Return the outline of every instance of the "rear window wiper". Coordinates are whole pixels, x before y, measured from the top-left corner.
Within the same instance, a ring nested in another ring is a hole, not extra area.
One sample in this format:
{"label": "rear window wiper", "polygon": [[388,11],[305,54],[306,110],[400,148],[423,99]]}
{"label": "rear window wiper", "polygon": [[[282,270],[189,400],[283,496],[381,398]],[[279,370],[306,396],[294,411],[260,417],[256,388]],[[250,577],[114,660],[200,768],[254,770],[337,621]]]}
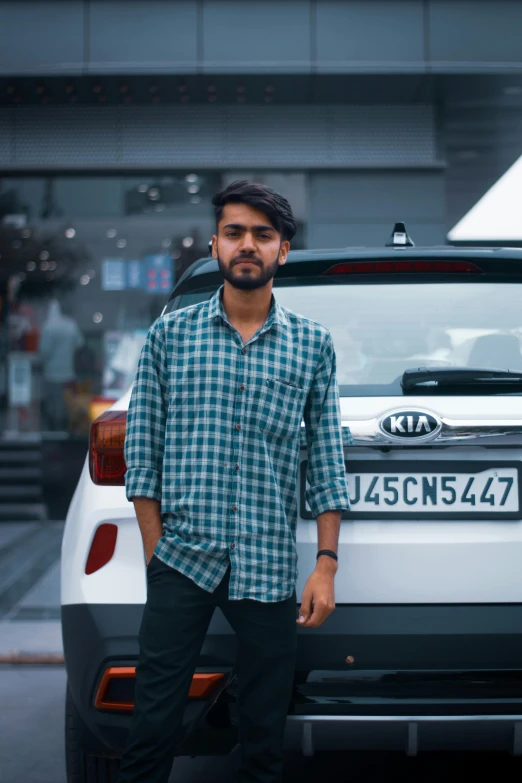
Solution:
{"label": "rear window wiper", "polygon": [[476,386],[495,384],[508,386],[512,384],[522,384],[522,372],[508,370],[476,367],[453,367],[425,366],[416,368],[409,368],[404,371],[401,381],[401,386],[404,391],[411,390],[426,385],[437,387],[442,387],[447,385],[456,386]]}

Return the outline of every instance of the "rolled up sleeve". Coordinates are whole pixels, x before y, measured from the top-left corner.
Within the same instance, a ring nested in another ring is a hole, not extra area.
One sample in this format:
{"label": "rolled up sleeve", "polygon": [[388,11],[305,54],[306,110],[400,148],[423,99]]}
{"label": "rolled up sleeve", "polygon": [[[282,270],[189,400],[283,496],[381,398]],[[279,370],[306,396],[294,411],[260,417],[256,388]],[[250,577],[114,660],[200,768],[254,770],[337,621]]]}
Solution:
{"label": "rolled up sleeve", "polygon": [[[350,503],[345,470],[343,443],[343,433],[336,370],[336,356],[331,334],[327,332],[314,378],[305,406],[304,415],[308,453],[308,461],[306,478],[309,485],[305,492],[305,498],[315,518],[327,510],[350,510]],[[344,445],[352,441],[350,433],[345,433]]]}
{"label": "rolled up sleeve", "polygon": [[125,476],[126,495],[128,500],[138,496],[161,500],[162,492],[162,470],[165,442],[165,432],[168,402],[168,372],[162,322],[158,318],[149,330],[141,352],[128,410],[124,454],[127,470]]}

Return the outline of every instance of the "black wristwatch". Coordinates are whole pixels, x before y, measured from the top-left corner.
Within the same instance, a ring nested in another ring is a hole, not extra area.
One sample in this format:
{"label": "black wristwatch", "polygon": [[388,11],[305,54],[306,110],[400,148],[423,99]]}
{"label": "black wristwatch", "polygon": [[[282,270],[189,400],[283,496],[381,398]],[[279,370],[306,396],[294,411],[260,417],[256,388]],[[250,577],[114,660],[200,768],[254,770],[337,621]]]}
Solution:
{"label": "black wristwatch", "polygon": [[316,560],[322,555],[327,555],[335,559],[335,561],[338,561],[338,557],[337,555],[334,551],[327,549],[323,549],[317,552]]}

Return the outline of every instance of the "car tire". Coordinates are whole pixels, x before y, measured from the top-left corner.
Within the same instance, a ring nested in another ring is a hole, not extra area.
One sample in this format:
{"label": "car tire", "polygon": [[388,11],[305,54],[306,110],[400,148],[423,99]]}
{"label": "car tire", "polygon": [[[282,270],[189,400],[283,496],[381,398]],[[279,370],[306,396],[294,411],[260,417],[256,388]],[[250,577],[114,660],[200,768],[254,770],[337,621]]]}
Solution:
{"label": "car tire", "polygon": [[86,749],[84,737],[90,733],[81,718],[73,702],[69,687],[67,685],[65,705],[65,754],[67,783],[116,783],[120,764],[119,760],[108,756],[95,754]]}

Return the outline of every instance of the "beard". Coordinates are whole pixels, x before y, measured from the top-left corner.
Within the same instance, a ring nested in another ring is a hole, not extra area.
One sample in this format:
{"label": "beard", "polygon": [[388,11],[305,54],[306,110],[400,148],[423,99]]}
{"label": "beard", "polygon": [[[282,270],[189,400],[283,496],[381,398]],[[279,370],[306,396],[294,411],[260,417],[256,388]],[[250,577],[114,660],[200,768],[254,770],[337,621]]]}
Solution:
{"label": "beard", "polygon": [[[279,252],[273,262],[263,265],[260,259],[256,256],[235,256],[231,261],[230,266],[225,266],[220,257],[218,248],[217,257],[219,269],[224,279],[232,286],[240,290],[253,290],[265,286],[275,275],[279,267]],[[248,266],[242,267],[237,262],[241,260],[253,261],[252,269]],[[255,270],[254,265],[258,267],[260,271]]]}

